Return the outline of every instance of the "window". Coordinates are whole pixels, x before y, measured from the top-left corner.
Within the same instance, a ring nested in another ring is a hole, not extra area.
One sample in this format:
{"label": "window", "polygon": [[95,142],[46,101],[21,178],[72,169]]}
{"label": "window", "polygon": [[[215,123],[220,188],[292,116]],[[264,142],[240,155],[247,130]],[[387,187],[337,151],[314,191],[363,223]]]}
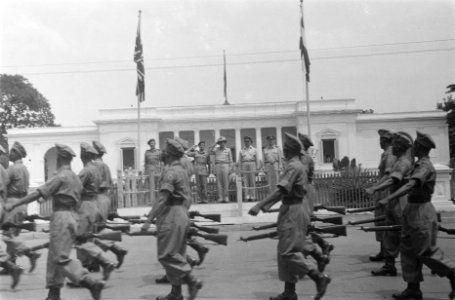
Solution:
{"label": "window", "polygon": [[334,139],[323,139],[322,142],[322,153],[323,157],[322,158],[324,163],[332,163],[333,161],[336,157],[336,140]]}
{"label": "window", "polygon": [[329,128],[328,128],[316,133],[316,137],[317,137],[319,141],[318,146],[319,144],[318,159],[316,163],[321,164],[332,164],[333,160],[339,158],[339,145],[338,145],[341,134],[340,132]]}
{"label": "window", "polygon": [[283,145],[282,145],[284,148],[284,143],[286,140],[285,133],[288,133],[296,136],[297,134],[297,128],[294,126],[290,127],[283,127],[281,128],[282,134],[282,141]]}
{"label": "window", "polygon": [[188,141],[188,146],[191,147],[195,144],[194,131],[179,131],[179,137],[187,141]]}
{"label": "window", "polygon": [[221,130],[220,131],[220,136],[224,136],[227,140],[227,147],[231,149],[232,154],[233,158],[233,161],[236,161],[236,153],[235,134],[235,130],[233,129],[223,129]]}
{"label": "window", "polygon": [[201,141],[204,141],[206,145],[206,148],[210,147],[215,144],[215,131],[213,130],[201,130],[199,133],[200,137],[200,141],[198,141],[196,142],[198,143]]}
{"label": "window", "polygon": [[122,158],[123,164],[122,162],[123,168],[123,170],[135,169],[136,164],[135,163],[135,148],[133,147],[129,147],[125,148],[122,148]]}
{"label": "window", "polygon": [[242,129],[240,130],[241,140],[242,147],[244,146],[244,142],[243,141],[245,136],[247,136],[251,138],[252,139],[252,143],[255,148],[257,144],[256,137],[256,129],[252,128],[247,128],[249,129]]}
{"label": "window", "polygon": [[170,139],[174,138],[174,132],[170,132],[171,131],[167,132],[160,132],[159,135],[159,149],[164,149],[166,145],[166,140],[170,138]]}

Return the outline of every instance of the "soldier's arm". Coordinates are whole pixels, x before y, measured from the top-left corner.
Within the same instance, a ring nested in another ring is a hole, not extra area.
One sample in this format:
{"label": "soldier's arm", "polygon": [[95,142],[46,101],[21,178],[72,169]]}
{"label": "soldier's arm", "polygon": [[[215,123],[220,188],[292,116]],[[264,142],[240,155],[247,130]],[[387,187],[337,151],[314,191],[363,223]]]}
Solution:
{"label": "soldier's arm", "polygon": [[281,200],[281,198],[284,194],[282,190],[278,188],[267,197],[259,202],[249,210],[248,214],[255,216],[259,213],[260,210],[265,211],[266,211],[276,203]]}
{"label": "soldier's arm", "polygon": [[158,201],[155,202],[150,212],[149,213],[147,218],[150,223],[161,213],[163,208],[164,208],[166,202],[169,198],[170,196],[170,192],[165,190],[161,190],[159,194],[159,198]]}
{"label": "soldier's arm", "polygon": [[5,205],[5,209],[6,211],[10,211],[16,207],[38,200],[42,195],[41,194],[38,190],[37,190],[30,193],[26,196],[18,200],[13,203],[6,203]]}
{"label": "soldier's arm", "polygon": [[371,195],[372,194],[378,191],[380,191],[390,187],[395,184],[396,180],[395,178],[387,176],[385,179],[384,176],[384,180],[381,181],[381,180],[376,184],[373,186],[367,189],[366,190],[367,193]]}
{"label": "soldier's arm", "polygon": [[379,201],[378,201],[377,205],[385,205],[390,201],[394,199],[402,196],[405,195],[411,191],[414,187],[418,185],[418,181],[416,179],[412,178],[407,182],[407,183],[402,186],[396,191],[385,198]]}

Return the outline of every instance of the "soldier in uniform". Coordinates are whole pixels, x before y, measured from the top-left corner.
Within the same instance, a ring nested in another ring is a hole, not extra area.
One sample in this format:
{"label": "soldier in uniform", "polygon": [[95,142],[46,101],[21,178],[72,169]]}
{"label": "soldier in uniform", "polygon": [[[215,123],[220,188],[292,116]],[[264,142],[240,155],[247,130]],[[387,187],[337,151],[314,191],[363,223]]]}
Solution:
{"label": "soldier in uniform", "polygon": [[[78,235],[83,235],[87,233],[96,233],[96,222],[99,215],[98,210],[98,192],[101,181],[101,175],[93,161],[97,157],[98,153],[90,144],[83,142],[80,146],[81,153],[80,157],[84,167],[78,175],[82,184],[81,203],[77,211],[79,215],[78,230]],[[103,255],[101,248],[92,241],[87,240],[77,244],[77,257],[87,268],[96,270],[98,265],[101,265],[103,269],[103,279],[107,280],[114,269],[115,265]]]}
{"label": "soldier in uniform", "polygon": [[286,133],[287,138],[284,147],[284,151],[285,159],[289,160],[277,187],[273,193],[250,209],[249,214],[254,216],[258,214],[260,210],[266,211],[278,201],[282,201],[277,221],[278,239],[277,255],[279,279],[285,282],[284,292],[275,297],[271,297],[270,300],[297,300],[297,295],[295,289],[296,282],[306,274],[316,283],[317,293],[314,299],[318,300],[322,298],[326,291],[327,287],[331,280],[330,277],[307,265],[303,255],[305,240],[310,222],[310,218],[303,203],[303,199],[305,196],[304,184],[306,180],[306,173],[305,168],[301,162],[300,158],[302,147],[301,143],[297,137],[290,134]]}
{"label": "soldier in uniform", "polygon": [[246,201],[256,201],[256,186],[255,182],[257,169],[257,150],[252,145],[252,139],[248,136],[244,136],[244,147],[240,150],[239,157],[239,163],[240,169],[243,173],[243,179],[246,191],[245,195]]}
{"label": "soldier in uniform", "polygon": [[[19,142],[15,142],[10,150],[9,159],[13,163],[7,170],[7,198],[6,203],[13,203],[27,194],[29,186],[29,173],[26,167],[23,165],[22,158],[25,158],[27,154],[25,149]],[[28,257],[30,261],[30,267],[29,272],[31,272],[35,269],[37,260],[41,255],[25,245],[22,241],[18,239],[19,230],[15,228],[11,228],[3,232],[3,240],[7,246],[7,251],[12,261],[16,261],[16,257],[24,255]],[[9,222],[17,224],[22,223],[27,214],[27,205],[23,205],[4,215],[4,222]]]}
{"label": "soldier in uniform", "polygon": [[189,299],[192,300],[196,298],[198,292],[202,287],[202,282],[192,276],[191,271],[191,266],[187,263],[186,256],[186,249],[187,235],[189,227],[188,208],[187,203],[191,203],[191,198],[188,172],[181,163],[181,159],[184,153],[184,149],[180,143],[173,139],[168,139],[165,151],[165,157],[167,165],[160,178],[160,193],[159,198],[148,215],[148,221],[143,225],[142,230],[146,230],[150,227],[150,223],[156,218],[158,259],[166,271],[167,277],[172,285],[172,289],[169,295],[157,297],[157,300],[183,300],[181,285],[184,283],[188,285]]}
{"label": "soldier in uniform", "polygon": [[278,180],[278,176],[279,172],[282,168],[282,152],[280,148],[274,144],[275,136],[266,136],[267,144],[263,149],[263,153],[265,169],[267,183],[269,186],[269,191],[272,192],[276,187]]}
{"label": "soldier in uniform", "polygon": [[226,147],[227,143],[227,139],[221,135],[217,141],[218,147],[214,146],[210,151],[215,157],[215,172],[217,184],[218,198],[218,202],[222,202],[225,203],[229,202],[229,173],[232,167],[233,162],[231,149]]}
{"label": "soldier in uniform", "polygon": [[[378,167],[379,173],[379,181],[375,184],[381,183],[390,178],[390,176],[393,166],[396,161],[396,157],[392,154],[392,134],[390,131],[383,129],[379,129],[378,133],[380,137],[380,146],[383,151],[381,155],[380,163]],[[369,257],[370,261],[376,262],[384,260],[383,242],[383,238],[384,232],[376,232],[376,239],[380,244],[380,250],[378,254]],[[389,194],[389,190],[385,189],[384,191],[374,193],[374,197],[376,201],[380,200],[384,198]],[[385,211],[383,206],[379,206],[374,210],[375,217],[383,216],[385,215]],[[376,226],[386,225],[384,221],[380,221],[375,223]]]}
{"label": "soldier in uniform", "polygon": [[209,168],[208,170],[209,162],[209,153],[205,149],[205,141],[201,141],[196,145],[200,148],[197,152],[193,146],[188,152],[188,156],[194,157],[194,164],[196,175],[196,180],[198,195],[201,203],[208,203],[207,198],[207,177],[209,173]]}
{"label": "soldier in uniform", "polygon": [[[98,193],[97,204],[98,202],[98,222],[105,223],[107,220],[111,204],[110,193],[111,188],[112,190],[112,179],[110,169],[108,165],[102,160],[103,155],[107,152],[105,148],[101,143],[97,141],[93,141],[92,144],[95,149],[98,153],[98,157],[95,159],[94,164],[98,169],[101,176],[101,182],[99,186]],[[115,254],[117,259],[117,263],[116,268],[120,268],[123,263],[125,257],[127,253],[127,250],[117,245],[113,242],[109,241],[103,241],[96,239],[93,241],[104,251],[110,250]]]}
{"label": "soldier in uniform", "polygon": [[[377,184],[370,188],[366,189],[366,192],[371,195],[378,191],[389,189],[392,194],[406,183],[411,173],[413,165],[410,155],[412,148],[413,141],[411,136],[404,132],[398,132],[393,134],[392,145],[392,154],[398,157],[391,171],[389,178],[384,181]],[[397,276],[397,271],[395,265],[395,260],[398,256],[400,248],[400,232],[386,231],[383,237],[383,248],[385,264],[381,268],[371,271],[372,275],[377,276]],[[407,202],[406,196],[400,198],[396,198],[388,202],[385,208],[386,225],[402,225],[402,212]]]}
{"label": "soldier in uniform", "polygon": [[147,143],[150,147],[151,148],[145,151],[145,156],[144,163],[145,161],[145,166],[144,170],[146,175],[149,175],[155,173],[160,173],[161,171],[161,164],[160,159],[161,153],[160,149],[155,148],[156,144],[155,139],[151,138]]}
{"label": "soldier in uniform", "polygon": [[446,277],[450,280],[451,290],[449,296],[450,300],[455,298],[455,262],[445,259],[443,251],[436,245],[438,228],[436,211],[431,201],[436,181],[436,172],[434,167],[430,160],[429,155],[430,150],[437,147],[429,135],[417,131],[417,136],[414,143],[414,152],[418,160],[415,164],[414,169],[408,182],[400,188],[392,193],[387,197],[379,201],[378,205],[384,206],[392,200],[407,194],[408,196],[408,203],[403,212],[403,225],[401,233],[401,262],[404,282],[407,282],[407,288],[402,292],[397,294],[393,294],[393,299],[408,300],[422,300],[423,298],[419,283],[423,281],[422,268],[423,263],[433,271],[433,272],[442,277]]}
{"label": "soldier in uniform", "polygon": [[75,242],[78,224],[78,215],[75,208],[80,204],[82,185],[79,178],[71,169],[71,162],[75,154],[72,149],[64,145],[56,144],[58,158],[57,163],[58,171],[56,175],[50,179],[43,185],[33,192],[13,203],[9,203],[5,205],[5,210],[10,211],[16,207],[26,204],[39,199],[41,197],[45,199],[52,199],[53,203],[53,211],[50,223],[50,242],[48,254],[46,277],[46,287],[50,290],[46,300],[61,300],[60,295],[60,291],[66,276],[75,283],[80,285],[90,290],[93,299],[97,300],[101,299],[101,293],[105,283],[101,281],[94,280],[89,274],[88,270],[84,269],[79,261],[70,258],[70,252]]}

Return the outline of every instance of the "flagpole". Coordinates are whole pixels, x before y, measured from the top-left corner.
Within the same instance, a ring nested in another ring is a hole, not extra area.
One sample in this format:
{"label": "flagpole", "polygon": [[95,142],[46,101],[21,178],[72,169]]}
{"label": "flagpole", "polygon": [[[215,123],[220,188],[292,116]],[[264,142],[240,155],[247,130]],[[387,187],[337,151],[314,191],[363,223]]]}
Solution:
{"label": "flagpole", "polygon": [[[309,66],[305,66],[305,62],[306,61],[302,60],[302,74],[303,80],[305,83],[304,87],[304,91],[306,98],[307,123],[307,133],[309,138],[311,139],[311,130],[310,113],[309,92],[309,68],[308,70],[306,69],[310,67]],[[303,0],[300,0],[301,25],[301,42],[302,40],[301,48],[302,46],[306,47],[304,39],[303,14]]]}
{"label": "flagpole", "polygon": [[230,103],[228,102],[227,93],[227,82],[226,65],[226,58],[225,51],[223,48],[223,58],[224,70],[223,74],[224,86],[224,99],[225,97],[224,105],[229,105]]}
{"label": "flagpole", "polygon": [[[140,107],[141,100],[144,101],[145,99],[145,90],[143,95],[139,94],[137,96],[137,145],[137,171],[139,172],[141,166],[140,162],[141,152],[140,130],[141,126],[140,127],[141,120]],[[139,28],[140,28],[141,20],[141,10],[139,10],[138,20],[139,24]],[[145,82],[145,77],[144,80]]]}

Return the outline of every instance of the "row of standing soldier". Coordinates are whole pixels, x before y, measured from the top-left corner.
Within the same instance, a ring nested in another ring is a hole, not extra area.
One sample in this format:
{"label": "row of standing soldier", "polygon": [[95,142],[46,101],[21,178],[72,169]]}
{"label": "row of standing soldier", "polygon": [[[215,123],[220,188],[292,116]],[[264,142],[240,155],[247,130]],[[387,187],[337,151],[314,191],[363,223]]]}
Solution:
{"label": "row of standing soldier", "polygon": [[[397,276],[395,260],[401,252],[401,264],[404,281],[408,284],[404,292],[393,294],[394,299],[408,300],[412,299],[419,300],[423,299],[419,283],[423,281],[422,268],[423,264],[427,265],[435,274],[449,279],[452,291],[449,295],[450,300],[455,298],[455,262],[445,259],[442,250],[436,245],[438,228],[436,211],[431,202],[436,180],[436,172],[429,158],[429,152],[437,146],[429,135],[417,131],[417,136],[415,140],[407,133],[402,131],[394,133],[384,129],[378,130],[380,138],[380,146],[384,151],[381,156],[379,171],[380,178],[378,182],[366,190],[367,194],[373,195],[376,200],[375,216],[385,215],[385,222],[375,225],[402,225],[402,231],[389,231],[379,232],[376,237],[380,244],[380,250],[378,254],[370,257],[370,261],[386,261],[382,267],[371,272],[375,276]],[[414,164],[414,155],[418,160]]]}

